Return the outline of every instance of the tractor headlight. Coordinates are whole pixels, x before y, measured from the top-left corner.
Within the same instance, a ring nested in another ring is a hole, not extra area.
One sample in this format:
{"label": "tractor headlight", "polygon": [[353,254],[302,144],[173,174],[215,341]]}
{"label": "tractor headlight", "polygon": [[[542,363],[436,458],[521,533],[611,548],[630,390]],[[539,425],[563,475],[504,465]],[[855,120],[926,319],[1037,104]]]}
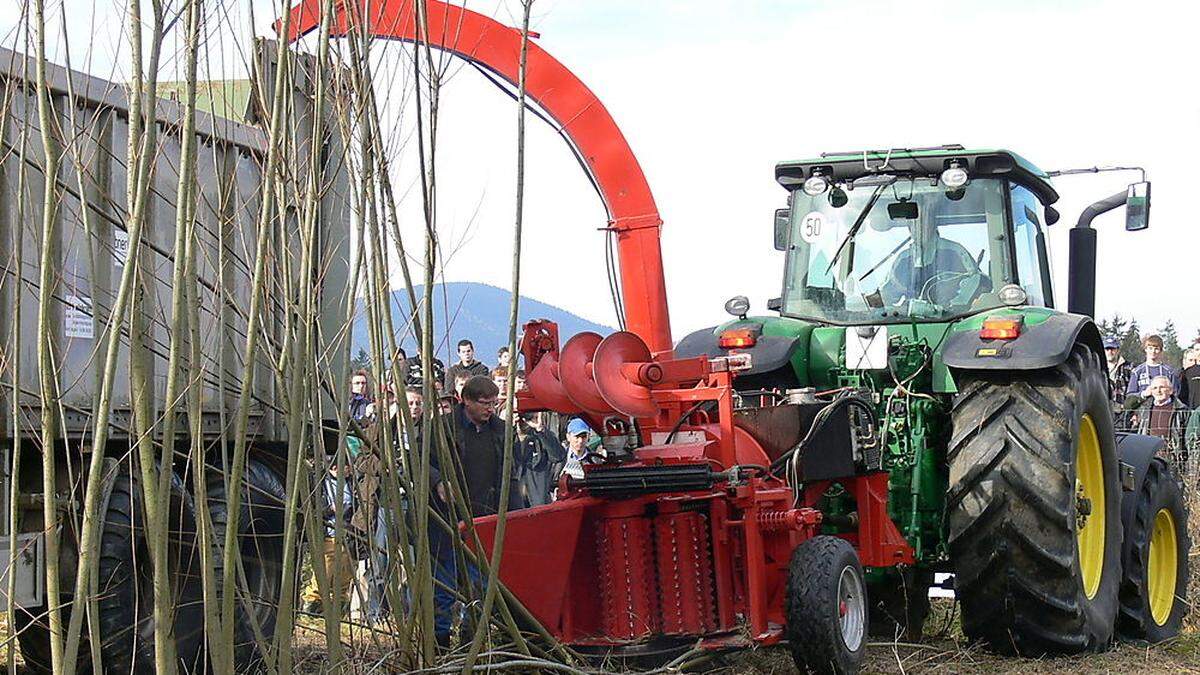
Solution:
{"label": "tractor headlight", "polygon": [[750,309],[750,300],[745,296],[739,295],[731,298],[726,302],[724,307],[726,312],[743,320]]}
{"label": "tractor headlight", "polygon": [[821,195],[828,190],[830,183],[823,175],[815,174],[803,182],[803,191],[808,195],[814,197]]}
{"label": "tractor headlight", "polygon": [[945,188],[956,189],[964,187],[969,182],[969,175],[965,169],[957,165],[953,165],[942,172],[940,179]]}
{"label": "tractor headlight", "polygon": [[1027,293],[1021,286],[1014,284],[1007,284],[998,291],[997,295],[999,299],[1003,304],[1011,306],[1016,306],[1025,304],[1027,300]]}

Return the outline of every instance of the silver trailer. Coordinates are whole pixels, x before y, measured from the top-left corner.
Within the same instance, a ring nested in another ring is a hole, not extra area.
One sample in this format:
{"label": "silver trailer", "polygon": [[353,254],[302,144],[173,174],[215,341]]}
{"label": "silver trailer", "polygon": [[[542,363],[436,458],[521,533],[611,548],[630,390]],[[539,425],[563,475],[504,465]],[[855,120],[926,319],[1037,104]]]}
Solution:
{"label": "silver trailer", "polygon": [[[132,401],[127,325],[139,321],[150,342],[154,419],[165,409],[166,367],[172,332],[171,309],[173,254],[183,106],[161,98],[157,107],[158,142],[141,258],[145,292],[140,311],[126,319],[111,406],[110,440],[104,448],[93,448],[92,436],[112,311],[124,266],[130,264],[126,214],[128,106],[127,87],[52,65],[48,67],[56,135],[63,151],[57,181],[59,205],[52,240],[42,242],[43,149],[38,124],[34,58],[0,48],[0,340],[0,424],[5,440],[0,459],[0,565],[15,576],[16,623],[27,663],[48,669],[45,585],[40,389],[38,361],[38,302],[42,247],[51,246],[54,258],[52,336],[61,413],[55,452],[58,466],[64,593],[73,589],[75,524],[80,521],[86,469],[91,452],[105,453],[106,476],[101,510],[124,509],[134,526],[123,533],[101,529],[100,546],[136,548],[138,490],[129,470]],[[197,224],[196,239],[202,367],[202,431],[209,444],[209,466],[220,466],[232,438],[235,415],[245,396],[251,403],[249,480],[258,480],[260,491],[281,491],[288,434],[283,415],[283,394],[271,360],[280,351],[299,262],[294,215],[272,219],[261,343],[252,391],[242,388],[243,359],[267,148],[264,118],[275,70],[273,42],[256,44],[256,77],[245,122],[198,111]],[[314,148],[325,160],[318,230],[319,319],[313,331],[324,374],[346,372],[346,296],[351,222],[342,125],[326,106],[326,135]],[[312,60],[301,59],[291,82],[286,169],[300,192],[312,144]],[[117,584],[100,602],[102,631],[127,615],[141,622],[146,611],[123,607],[143,571],[113,569],[112,551],[100,550],[100,584]],[[101,634],[107,667],[146,666],[144,624],[126,636]],[[277,601],[277,578],[259,584],[258,602]],[[189,502],[190,480],[179,479],[173,504]],[[321,418],[336,419],[331,397],[321,394]],[[181,414],[179,442],[186,447],[189,422]],[[20,509],[18,532],[9,532],[11,509]],[[16,561],[8,561],[9,537],[18,537]],[[194,637],[179,635],[181,658]],[[8,503],[12,481],[18,481],[17,504]],[[12,470],[16,452],[22,452],[18,476]],[[149,566],[133,552],[130,564]],[[268,559],[265,575],[279,577]],[[252,650],[241,650],[238,658],[253,659]],[[20,415],[12,417],[15,390]],[[0,580],[0,593],[7,592],[7,575]]]}

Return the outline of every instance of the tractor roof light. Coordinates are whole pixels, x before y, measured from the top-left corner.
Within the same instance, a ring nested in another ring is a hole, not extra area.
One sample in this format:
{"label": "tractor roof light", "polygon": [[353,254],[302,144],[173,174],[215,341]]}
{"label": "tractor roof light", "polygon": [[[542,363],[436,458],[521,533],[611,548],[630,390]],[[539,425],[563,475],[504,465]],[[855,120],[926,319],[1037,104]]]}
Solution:
{"label": "tractor roof light", "polygon": [[804,181],[802,190],[808,195],[814,197],[818,196],[824,193],[829,189],[830,183],[828,179],[818,171],[814,171],[813,175]]}
{"label": "tractor roof light", "polygon": [[751,327],[729,328],[722,332],[719,337],[719,347],[727,349],[734,348],[750,348],[755,346],[760,329]]}
{"label": "tractor roof light", "polygon": [[958,163],[954,162],[942,172],[940,179],[945,188],[956,189],[964,187],[969,181],[969,175],[965,167]]}
{"label": "tractor roof light", "polygon": [[980,331],[980,339],[989,339],[1008,340],[1019,337],[1023,326],[1024,316],[994,316],[986,318]]}

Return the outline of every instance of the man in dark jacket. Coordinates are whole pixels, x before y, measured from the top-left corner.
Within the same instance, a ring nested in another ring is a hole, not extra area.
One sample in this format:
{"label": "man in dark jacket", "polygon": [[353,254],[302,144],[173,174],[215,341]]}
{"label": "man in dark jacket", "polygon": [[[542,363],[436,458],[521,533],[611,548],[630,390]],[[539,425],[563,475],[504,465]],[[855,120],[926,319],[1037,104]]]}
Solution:
{"label": "man in dark jacket", "polygon": [[[521,506],[520,492],[511,475],[503,476],[504,440],[507,426],[495,415],[499,390],[487,376],[475,376],[466,382],[462,391],[462,402],[455,406],[447,421],[461,470],[459,477],[465,490],[472,517],[497,514],[504,479],[509,481],[508,509],[513,510]],[[445,531],[430,523],[430,549],[435,561],[434,574],[439,583],[434,590],[436,639],[443,645],[448,644],[455,601],[454,594],[448,589],[457,588],[462,575],[468,583],[479,584],[479,570],[472,565],[460,566],[454,555],[453,542]],[[449,496],[447,467],[430,466],[436,493],[442,501]]]}
{"label": "man in dark jacket", "polygon": [[369,375],[365,369],[359,369],[351,377],[351,387],[349,403],[349,410],[350,418],[363,424],[367,423],[374,411],[372,405],[374,401],[371,390]]}
{"label": "man in dark jacket", "polygon": [[[423,370],[422,361],[419,353],[411,357],[407,356],[403,349],[400,349],[395,366],[399,375],[404,380],[398,384],[406,385],[421,386],[423,382]],[[435,384],[434,388],[438,389],[445,378],[445,367],[443,362],[435,356],[431,366],[432,380]]]}
{"label": "man in dark jacket", "polygon": [[[505,478],[502,474],[506,424],[495,414],[500,392],[493,382],[485,376],[474,376],[462,387],[462,402],[453,409],[451,426],[473,517],[492,515],[498,511],[501,487]],[[509,509],[520,507],[519,491],[512,481],[517,469],[515,463],[510,474]]]}
{"label": "man in dark jacket", "polygon": [[540,413],[518,414],[516,425],[517,438],[514,448],[515,459],[520,463],[520,485],[526,507],[543,505],[552,502],[552,493],[557,477],[566,458],[565,449],[554,434],[545,428],[544,415]]}
{"label": "man in dark jacket", "polygon": [[1184,355],[1184,367],[1181,373],[1181,378],[1179,398],[1191,408],[1200,408],[1200,346],[1193,345]]}
{"label": "man in dark jacket", "polygon": [[1178,453],[1182,462],[1186,464],[1187,450],[1184,442],[1189,408],[1174,396],[1174,388],[1170,377],[1164,375],[1153,378],[1148,389],[1151,395],[1134,414],[1139,433],[1153,435],[1164,439],[1166,451],[1174,453]]}
{"label": "man in dark jacket", "polygon": [[1105,338],[1103,344],[1107,360],[1107,366],[1111,392],[1111,400],[1113,404],[1114,410],[1119,409],[1124,403],[1131,374],[1132,366],[1121,356],[1119,339],[1110,336]]}
{"label": "man in dark jacket", "polygon": [[473,376],[481,375],[486,376],[490,373],[490,368],[485,364],[475,359],[475,353],[473,344],[470,340],[464,339],[457,343],[457,352],[460,360],[445,370],[443,389],[450,390],[454,384],[454,378],[461,373]]}

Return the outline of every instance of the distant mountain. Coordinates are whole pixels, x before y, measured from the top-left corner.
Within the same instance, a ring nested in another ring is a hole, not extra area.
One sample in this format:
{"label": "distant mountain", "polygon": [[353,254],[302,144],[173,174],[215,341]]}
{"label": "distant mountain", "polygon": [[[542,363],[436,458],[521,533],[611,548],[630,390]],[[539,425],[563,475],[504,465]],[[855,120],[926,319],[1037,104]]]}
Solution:
{"label": "distant mountain", "polygon": [[[460,339],[470,339],[475,346],[478,359],[490,366],[495,366],[497,350],[508,342],[509,317],[511,297],[510,291],[483,283],[467,282],[451,282],[434,287],[434,342],[438,357],[450,364],[446,354],[454,354],[455,346]],[[532,319],[550,319],[558,324],[562,343],[579,332],[593,331],[605,336],[612,333],[613,328],[592,322],[561,308],[524,296],[520,304],[519,326]],[[410,355],[416,353],[417,347],[412,335],[403,328],[409,314],[408,293],[402,289],[392,292],[392,310],[394,327],[401,345]],[[358,355],[361,350],[370,354],[368,330],[365,309],[360,307],[352,331],[352,355]],[[423,294],[423,288],[419,286],[414,289],[419,302]],[[446,332],[446,314],[450,316],[450,332]]]}

